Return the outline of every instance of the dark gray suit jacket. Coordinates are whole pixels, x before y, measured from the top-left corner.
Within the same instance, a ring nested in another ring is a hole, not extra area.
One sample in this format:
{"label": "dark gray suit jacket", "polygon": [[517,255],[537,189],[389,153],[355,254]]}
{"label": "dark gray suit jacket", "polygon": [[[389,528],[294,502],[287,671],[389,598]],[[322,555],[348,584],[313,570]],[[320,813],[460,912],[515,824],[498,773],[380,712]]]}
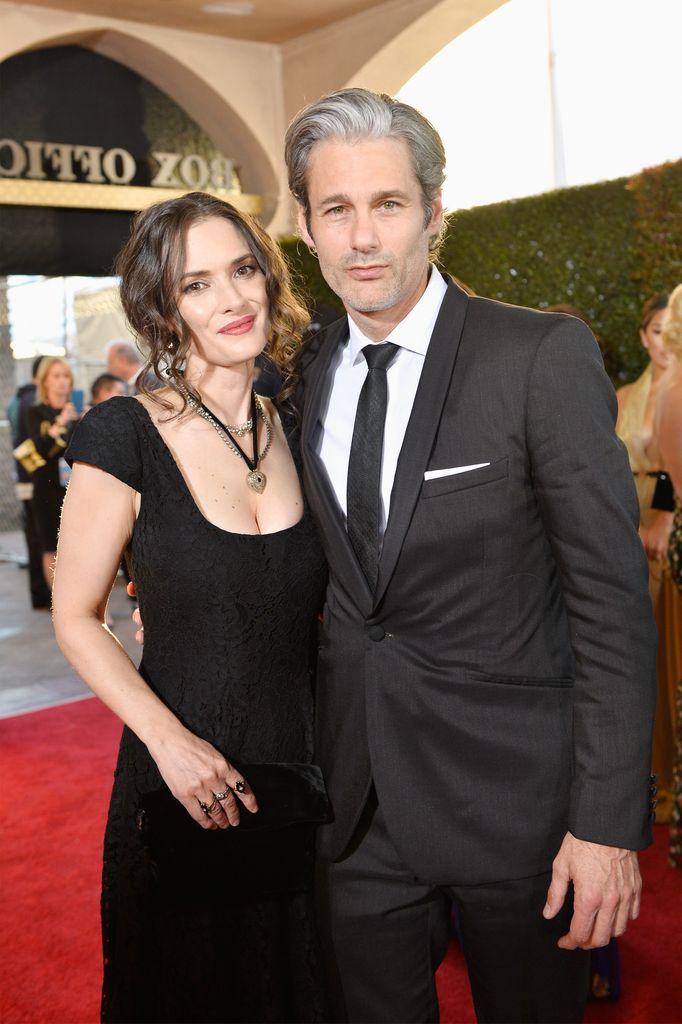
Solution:
{"label": "dark gray suit jacket", "polygon": [[[624,448],[614,434],[616,400],[592,334],[579,320],[469,297],[450,283],[430,343],[396,473],[375,596],[371,594],[349,543],[342,516],[315,449],[329,383],[329,360],[348,335],[345,317],[315,338],[304,353],[302,438],[307,496],[321,530],[331,572],[319,653],[317,751],[334,807],[335,821],[321,830],[321,854],[340,858],[358,820],[372,779],[395,847],[418,877],[440,884],[470,884],[526,876],[548,870],[566,831],[590,841],[637,849],[650,842],[650,741],[655,695],[655,631],[647,586],[647,564],[638,535],[638,506]],[[490,462],[486,468],[424,481],[424,471]]]}

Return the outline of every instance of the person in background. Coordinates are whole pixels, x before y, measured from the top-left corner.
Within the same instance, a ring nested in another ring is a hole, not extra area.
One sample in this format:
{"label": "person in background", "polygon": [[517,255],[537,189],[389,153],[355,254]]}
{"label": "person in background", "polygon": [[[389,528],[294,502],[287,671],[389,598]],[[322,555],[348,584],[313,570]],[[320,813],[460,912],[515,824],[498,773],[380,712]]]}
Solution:
{"label": "person in background", "polygon": [[662,334],[668,300],[666,294],[657,294],[648,300],[642,310],[640,321],[640,340],[649,357],[647,367],[637,380],[618,389],[618,409],[617,432],[627,448],[631,470],[634,474],[640,509],[640,534],[649,562],[649,583],[658,632],[657,671],[657,701],[652,754],[652,771],[658,776],[658,802],[655,819],[660,823],[670,821],[675,711],[675,687],[682,673],[682,600],[671,578],[667,552],[673,519],[672,491],[669,476],[661,476],[668,468],[660,447],[655,420],[658,395],[673,360],[671,353],[665,347]]}
{"label": "person in background", "polygon": [[[22,525],[25,537],[28,557],[29,588],[32,607],[37,610],[50,609],[50,591],[44,576],[41,545],[34,518],[32,503],[34,485],[30,471],[23,464],[20,456],[15,454],[17,479],[16,488],[17,497],[21,503]],[[29,438],[28,423],[28,410],[35,403],[37,371],[44,356],[38,356],[33,360],[31,381],[19,387],[12,399],[8,408],[8,417],[11,427],[13,449],[20,448]]]}
{"label": "person in background", "polygon": [[[663,322],[661,336],[671,360],[663,379],[656,405],[655,426],[661,458],[671,477],[675,501],[675,508],[668,548],[668,556],[671,573],[678,590],[682,593],[682,283],[672,291]],[[670,837],[670,862],[674,867],[682,868],[682,671],[676,681],[676,729],[673,762],[671,826]]]}
{"label": "person in background", "polygon": [[122,338],[116,338],[109,341],[105,347],[106,367],[108,373],[125,381],[126,393],[136,393],[136,381],[141,369],[142,363],[141,355],[135,345],[130,339]]}
{"label": "person in background", "polygon": [[29,437],[35,451],[35,465],[32,476],[34,486],[32,509],[40,543],[44,576],[51,590],[61,508],[66,491],[68,469],[63,457],[79,415],[70,399],[73,383],[72,371],[64,359],[57,357],[44,357],[41,362],[37,374],[37,404],[29,408],[27,418]]}
{"label": "person in background", "polygon": [[95,406],[108,399],[114,396],[124,396],[126,393],[126,382],[120,377],[108,372],[99,375],[93,382],[91,386],[91,406]]}

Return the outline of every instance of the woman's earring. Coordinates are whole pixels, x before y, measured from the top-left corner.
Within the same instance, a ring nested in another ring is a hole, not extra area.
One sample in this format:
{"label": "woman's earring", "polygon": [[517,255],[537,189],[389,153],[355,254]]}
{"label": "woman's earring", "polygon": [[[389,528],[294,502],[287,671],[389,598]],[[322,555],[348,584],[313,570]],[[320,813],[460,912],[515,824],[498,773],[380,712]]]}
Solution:
{"label": "woman's earring", "polygon": [[316,247],[312,245],[308,247],[310,251],[314,257],[318,258],[318,253]]}

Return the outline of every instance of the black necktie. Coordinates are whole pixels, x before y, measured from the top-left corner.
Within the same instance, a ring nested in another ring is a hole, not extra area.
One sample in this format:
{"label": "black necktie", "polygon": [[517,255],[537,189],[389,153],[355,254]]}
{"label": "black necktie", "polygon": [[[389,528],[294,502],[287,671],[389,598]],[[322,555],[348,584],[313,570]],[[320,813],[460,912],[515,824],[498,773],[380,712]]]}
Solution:
{"label": "black necktie", "polygon": [[392,343],[369,344],[361,349],[369,368],[360,394],[356,413],[349,460],[347,484],[347,529],[349,538],[372,591],[376,588],[380,541],[379,533],[381,500],[381,471],[387,400],[387,383],[386,370],[398,351],[398,346]]}

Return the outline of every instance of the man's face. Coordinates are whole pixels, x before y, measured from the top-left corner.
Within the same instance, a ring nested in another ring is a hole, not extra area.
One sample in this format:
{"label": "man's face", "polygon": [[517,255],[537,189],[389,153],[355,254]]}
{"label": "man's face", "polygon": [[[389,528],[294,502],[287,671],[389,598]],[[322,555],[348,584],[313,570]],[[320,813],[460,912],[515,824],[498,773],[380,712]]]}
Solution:
{"label": "man's face", "polygon": [[365,328],[375,322],[383,328],[394,326],[409,312],[424,291],[427,279],[429,239],[439,231],[442,221],[442,206],[440,195],[435,199],[430,223],[425,227],[421,190],[412,166],[407,146],[403,140],[385,138],[376,140],[347,141],[334,139],[316,143],[312,150],[307,175],[310,210],[310,226],[306,224],[303,210],[299,209],[299,230],[304,240],[317,249],[321,270],[328,284],[342,300],[348,312]]}

